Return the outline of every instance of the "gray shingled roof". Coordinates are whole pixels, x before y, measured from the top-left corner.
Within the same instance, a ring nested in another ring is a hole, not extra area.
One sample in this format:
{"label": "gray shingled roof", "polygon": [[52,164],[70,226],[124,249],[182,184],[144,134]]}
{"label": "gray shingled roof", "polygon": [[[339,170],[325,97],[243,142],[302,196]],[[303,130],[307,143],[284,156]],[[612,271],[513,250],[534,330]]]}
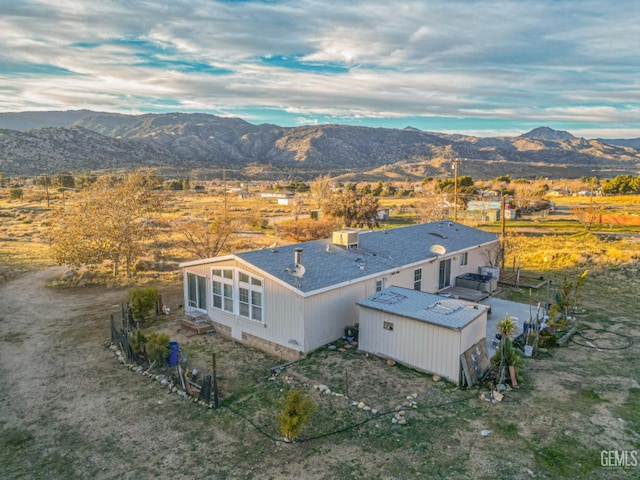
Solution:
{"label": "gray shingled roof", "polygon": [[415,225],[385,230],[362,231],[359,236],[359,247],[349,249],[332,245],[331,239],[319,240],[274,248],[257,250],[236,254],[236,257],[293,286],[297,285],[295,279],[286,269],[294,264],[294,249],[303,248],[302,262],[306,271],[303,277],[299,279],[299,290],[306,293],[351,281],[385,271],[436,257],[430,250],[433,245],[440,245],[446,248],[447,253],[463,250],[497,240],[497,235],[455,223],[446,221]]}
{"label": "gray shingled roof", "polygon": [[487,307],[459,300],[394,286],[392,286],[357,302],[357,305],[416,320],[452,329],[461,329],[476,319]]}

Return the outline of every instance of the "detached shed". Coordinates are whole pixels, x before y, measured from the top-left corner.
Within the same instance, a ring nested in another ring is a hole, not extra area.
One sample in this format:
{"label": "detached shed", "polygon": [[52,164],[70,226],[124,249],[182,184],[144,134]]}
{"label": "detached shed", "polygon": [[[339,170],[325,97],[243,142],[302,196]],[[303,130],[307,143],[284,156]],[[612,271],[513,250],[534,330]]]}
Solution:
{"label": "detached shed", "polygon": [[389,358],[398,362],[425,372],[436,374],[457,384],[462,382],[463,372],[461,361],[461,355],[471,348],[486,340],[487,306],[399,287],[392,286],[358,302],[359,318],[359,349],[385,358]]}

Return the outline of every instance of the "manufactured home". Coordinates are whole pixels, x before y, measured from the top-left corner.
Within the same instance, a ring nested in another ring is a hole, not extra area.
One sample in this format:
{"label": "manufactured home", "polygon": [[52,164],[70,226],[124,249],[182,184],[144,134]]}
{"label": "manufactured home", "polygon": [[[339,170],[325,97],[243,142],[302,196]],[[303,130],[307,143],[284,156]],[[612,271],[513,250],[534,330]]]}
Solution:
{"label": "manufactured home", "polygon": [[436,293],[455,285],[457,276],[480,273],[481,267],[488,265],[499,242],[496,235],[453,222],[443,221],[384,230],[364,231],[349,229],[334,232],[332,238],[273,248],[269,248],[183,263],[185,313],[191,323],[204,324],[227,336],[288,359],[298,358],[342,336],[345,327],[359,322],[357,302],[392,285],[423,292]]}

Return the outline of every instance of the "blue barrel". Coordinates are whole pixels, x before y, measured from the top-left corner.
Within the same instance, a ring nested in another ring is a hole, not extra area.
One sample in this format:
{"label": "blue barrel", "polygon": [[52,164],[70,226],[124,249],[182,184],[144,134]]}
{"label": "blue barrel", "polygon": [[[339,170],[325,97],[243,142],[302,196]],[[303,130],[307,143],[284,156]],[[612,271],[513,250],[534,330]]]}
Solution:
{"label": "blue barrel", "polygon": [[169,350],[169,352],[167,360],[167,366],[171,367],[174,366],[178,365],[179,346],[178,342],[169,342],[168,346]]}

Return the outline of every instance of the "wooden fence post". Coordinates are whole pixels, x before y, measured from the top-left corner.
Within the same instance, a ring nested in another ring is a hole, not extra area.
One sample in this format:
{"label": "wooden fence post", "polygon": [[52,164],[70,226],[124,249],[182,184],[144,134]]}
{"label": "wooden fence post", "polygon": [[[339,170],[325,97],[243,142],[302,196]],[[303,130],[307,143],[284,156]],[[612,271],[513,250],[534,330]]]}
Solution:
{"label": "wooden fence post", "polygon": [[217,378],[216,354],[217,353],[212,353],[213,373],[213,398],[214,408],[218,409],[219,405],[219,402]]}

